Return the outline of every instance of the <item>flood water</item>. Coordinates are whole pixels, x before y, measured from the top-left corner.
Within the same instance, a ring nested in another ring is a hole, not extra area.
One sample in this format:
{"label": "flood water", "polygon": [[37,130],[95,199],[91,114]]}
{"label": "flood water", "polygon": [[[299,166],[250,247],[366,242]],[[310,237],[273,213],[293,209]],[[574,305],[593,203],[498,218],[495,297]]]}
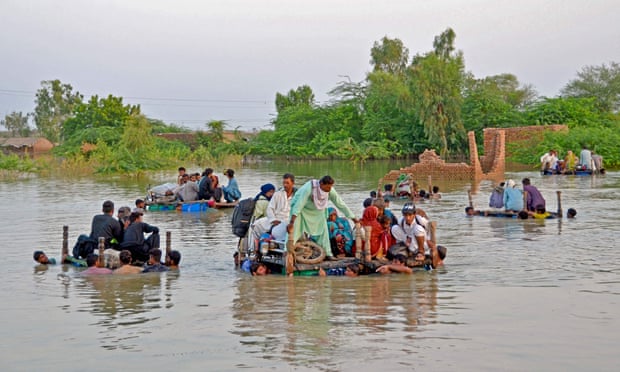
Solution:
{"label": "flood water", "polygon": [[[438,224],[438,241],[449,248],[444,268],[407,275],[347,277],[252,277],[233,268],[232,254],[237,242],[230,229],[231,210],[213,210],[203,213],[148,212],[144,221],[172,234],[172,246],[183,253],[180,273],[146,274],[133,277],[77,277],[78,269],[68,265],[37,266],[32,259],[34,249],[44,249],[51,257],[60,257],[63,225],[69,225],[70,249],[80,233],[89,233],[91,217],[100,212],[102,201],[112,199],[117,208],[143,196],[148,185],[174,181],[176,170],[138,179],[119,176],[108,178],[24,178],[0,181],[2,268],[0,355],[3,370],[110,370],[115,369],[232,371],[237,370],[429,370],[438,371],[473,370],[616,371],[620,362],[617,346],[620,339],[620,233],[618,208],[620,197],[620,172],[594,177],[542,177],[533,172],[506,173],[506,178],[530,177],[546,198],[549,211],[557,209],[556,190],[562,190],[562,209],[577,208],[576,220],[520,220],[464,216],[468,190],[472,188],[475,207],[486,207],[493,182],[440,184],[442,200],[418,203]],[[279,184],[283,172],[295,172],[299,183],[328,173],[336,179],[336,189],[356,214],[361,214],[363,200],[377,185],[377,180],[389,170],[406,164],[379,162],[361,166],[346,162],[311,162],[299,164],[268,163],[236,170],[244,197],[255,195],[263,182]],[[402,202],[394,202],[391,208],[398,214]]]}

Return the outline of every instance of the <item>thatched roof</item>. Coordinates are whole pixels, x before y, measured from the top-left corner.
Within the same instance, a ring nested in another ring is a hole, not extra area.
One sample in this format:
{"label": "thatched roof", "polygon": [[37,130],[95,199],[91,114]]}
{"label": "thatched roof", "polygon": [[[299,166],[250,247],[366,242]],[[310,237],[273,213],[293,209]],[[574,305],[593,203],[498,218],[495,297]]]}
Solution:
{"label": "thatched roof", "polygon": [[6,147],[11,146],[16,148],[27,147],[32,147],[38,141],[43,140],[47,141],[47,139],[39,137],[12,137],[10,138],[0,139],[0,145]]}
{"label": "thatched roof", "polygon": [[42,153],[49,151],[54,147],[54,144],[44,137],[12,137],[10,138],[0,138],[0,145],[3,153]]}

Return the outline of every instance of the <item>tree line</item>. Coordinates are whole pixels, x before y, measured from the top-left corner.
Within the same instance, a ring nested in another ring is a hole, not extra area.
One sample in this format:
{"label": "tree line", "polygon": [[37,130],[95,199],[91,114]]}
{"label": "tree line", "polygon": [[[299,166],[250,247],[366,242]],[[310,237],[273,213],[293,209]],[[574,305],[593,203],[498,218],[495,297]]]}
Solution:
{"label": "tree line", "polygon": [[273,131],[263,131],[253,144],[252,152],[303,157],[349,158],[358,159],[399,157],[422,153],[427,148],[436,149],[443,157],[466,154],[468,149],[466,132],[474,131],[481,146],[483,128],[554,124],[567,124],[570,129],[569,133],[549,133],[542,142],[527,148],[514,149],[514,161],[522,163],[537,163],[539,155],[551,148],[555,148],[561,152],[571,149],[575,151],[586,145],[604,155],[608,165],[620,165],[618,142],[620,134],[620,119],[617,112],[620,107],[620,65],[614,62],[597,66],[587,66],[568,82],[557,97],[550,98],[538,95],[533,86],[521,84],[515,75],[508,73],[478,78],[465,70],[463,52],[455,48],[455,33],[451,28],[435,37],[431,51],[411,56],[401,40],[385,37],[374,43],[370,53],[371,70],[362,82],[342,81],[330,91],[330,102],[320,105],[316,104],[312,90],[307,84],[276,96],[277,117],[273,121]]}
{"label": "tree line", "polygon": [[468,149],[466,132],[473,130],[481,143],[483,128],[554,124],[568,124],[570,133],[548,133],[541,143],[533,143],[531,148],[512,148],[513,162],[537,163],[539,155],[553,147],[561,153],[586,145],[604,156],[608,166],[620,164],[620,65],[614,62],[597,66],[586,66],[553,98],[539,96],[532,86],[521,84],[515,75],[507,73],[480,78],[466,71],[463,52],[455,48],[456,33],[449,28],[433,39],[432,50],[412,56],[401,40],[385,37],[374,43],[370,51],[371,70],[362,81],[341,80],[329,93],[330,101],[318,105],[311,87],[303,85],[275,97],[277,116],[271,122],[273,129],[262,131],[249,141],[238,134],[235,140],[225,142],[223,133],[228,123],[221,121],[207,122],[205,131],[198,131],[195,145],[162,139],[155,134],[163,132],[188,132],[188,129],[143,116],[139,105],[124,104],[123,98],[110,95],[106,97],[92,96],[88,101],[69,84],[56,80],[43,81],[36,93],[34,113],[13,112],[0,122],[13,134],[29,134],[28,118],[32,117],[37,133],[58,144],[54,151],[70,167],[89,167],[99,172],[131,172],[168,167],[181,161],[201,164],[228,161],[250,154],[304,158],[381,159],[411,156],[433,147],[444,157],[466,155]]}
{"label": "tree line", "polygon": [[[180,161],[201,165],[211,165],[223,162],[238,162],[242,155],[239,145],[245,145],[240,136],[231,142],[224,141],[223,134],[226,123],[222,121],[208,121],[206,130],[195,133],[196,142],[191,145],[180,141],[168,140],[156,135],[162,133],[176,133],[191,132],[186,128],[149,118],[142,114],[140,106],[123,103],[123,98],[110,95],[106,97],[93,96],[87,100],[69,84],[56,80],[50,80],[41,82],[41,88],[36,91],[34,112],[26,115],[14,112],[6,117],[2,124],[14,133],[29,134],[28,117],[32,117],[38,134],[57,144],[53,152],[59,163],[60,168],[72,171],[83,171],[99,173],[136,173],[146,170],[162,169],[177,166]],[[0,169],[6,169],[35,171],[51,166],[47,163],[37,164],[30,159],[19,160],[16,156],[3,156],[0,160]],[[17,129],[11,126],[15,118],[19,119],[22,126]]]}

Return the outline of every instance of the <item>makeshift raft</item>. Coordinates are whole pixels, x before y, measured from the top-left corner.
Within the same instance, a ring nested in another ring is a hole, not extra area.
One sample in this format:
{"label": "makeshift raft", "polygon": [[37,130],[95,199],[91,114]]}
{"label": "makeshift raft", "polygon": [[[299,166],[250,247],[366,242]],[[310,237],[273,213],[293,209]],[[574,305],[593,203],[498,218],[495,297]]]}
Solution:
{"label": "makeshift raft", "polygon": [[174,183],[165,183],[148,189],[145,202],[148,211],[169,211],[192,212],[201,212],[206,211],[211,208],[221,209],[224,208],[234,208],[237,204],[237,202],[230,203],[226,202],[217,202],[213,200],[198,200],[185,202],[178,200],[174,194],[174,191],[178,185]]}
{"label": "makeshift raft", "polygon": [[[120,251],[112,249],[105,249],[105,237],[99,237],[97,241],[97,246],[96,250],[98,254],[98,259],[100,263],[100,267],[105,267],[113,270],[119,268],[121,265],[119,257]],[[72,264],[78,266],[85,266],[86,264],[85,260],[70,256],[69,247],[69,225],[63,225],[63,235],[61,251],[61,264]],[[171,245],[171,232],[167,231],[165,234],[165,251],[166,263],[172,250]],[[139,261],[134,261],[131,265],[135,265]]]}
{"label": "makeshift raft", "polygon": [[[494,210],[474,210],[474,216],[489,217],[512,218],[518,218],[518,212],[510,212]],[[561,191],[556,191],[557,197],[557,212],[550,212],[549,211],[550,215],[544,219],[551,219],[562,218],[563,213],[561,203]],[[468,192],[469,203],[469,207],[473,207],[473,201],[470,189]],[[523,192],[524,206],[527,204],[527,192]]]}
{"label": "makeshift raft", "polygon": [[[545,176],[554,175],[567,176],[565,175],[584,176],[592,176],[592,175],[597,173],[592,170],[576,170],[563,172],[563,173],[555,171],[549,170],[543,170],[542,169],[541,174]],[[600,170],[602,171],[598,174],[605,174],[604,170]]]}
{"label": "makeshift raft", "polygon": [[212,200],[199,200],[197,201],[188,202],[172,201],[146,201],[145,203],[148,211],[170,211],[193,212],[203,212],[213,208],[217,209],[234,208],[239,202],[227,203],[229,202],[216,202]]}
{"label": "makeshift raft", "polygon": [[[365,262],[362,258],[350,257],[339,258],[335,261],[325,261],[315,264],[305,264],[297,262],[293,263],[293,276],[316,276],[320,268],[327,272],[329,269],[344,269],[351,264],[357,264],[360,268],[360,275],[376,273],[377,268],[389,263],[387,259],[382,261],[374,259]],[[286,260],[287,251],[280,249],[270,250],[268,254],[261,257],[260,262],[264,263],[272,273],[287,275]],[[413,258],[409,258],[406,263],[408,267],[415,269],[424,269],[425,261],[417,261]]]}
{"label": "makeshift raft", "polygon": [[[390,262],[386,259],[373,259],[370,255],[369,246],[371,227],[363,227],[358,222],[354,228],[356,249],[354,257],[345,257],[334,260],[325,260],[325,250],[317,244],[309,240],[303,240],[293,243],[291,234],[288,241],[263,241],[259,242],[260,249],[254,246],[251,237],[251,228],[246,237],[240,239],[238,247],[241,262],[246,258],[254,261],[263,263],[269,268],[271,272],[284,275],[305,276],[315,276],[321,268],[325,271],[332,269],[344,269],[351,264],[359,265],[361,275],[375,273],[377,268]],[[406,265],[413,269],[423,269],[430,264],[430,259],[423,261],[417,261],[413,258],[408,258]],[[436,222],[430,222],[431,239],[435,240]]]}

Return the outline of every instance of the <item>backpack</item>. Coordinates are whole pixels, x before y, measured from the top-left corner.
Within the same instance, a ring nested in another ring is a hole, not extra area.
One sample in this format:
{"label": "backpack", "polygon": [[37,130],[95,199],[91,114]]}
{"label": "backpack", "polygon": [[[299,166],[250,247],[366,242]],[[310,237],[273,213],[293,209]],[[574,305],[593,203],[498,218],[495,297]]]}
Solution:
{"label": "backpack", "polygon": [[86,258],[89,254],[94,253],[95,249],[98,245],[98,242],[90,238],[88,235],[82,234],[78,238],[74,247],[72,251],[73,257],[77,259],[82,258]]}
{"label": "backpack", "polygon": [[233,212],[231,221],[232,229],[233,234],[241,238],[245,237],[249,229],[250,224],[254,210],[255,206],[255,202],[254,198],[248,198],[240,201],[235,207]]}
{"label": "backpack", "polygon": [[406,244],[402,242],[399,242],[389,247],[387,252],[386,257],[391,260],[397,255],[401,254],[407,256],[408,256],[408,248]]}

